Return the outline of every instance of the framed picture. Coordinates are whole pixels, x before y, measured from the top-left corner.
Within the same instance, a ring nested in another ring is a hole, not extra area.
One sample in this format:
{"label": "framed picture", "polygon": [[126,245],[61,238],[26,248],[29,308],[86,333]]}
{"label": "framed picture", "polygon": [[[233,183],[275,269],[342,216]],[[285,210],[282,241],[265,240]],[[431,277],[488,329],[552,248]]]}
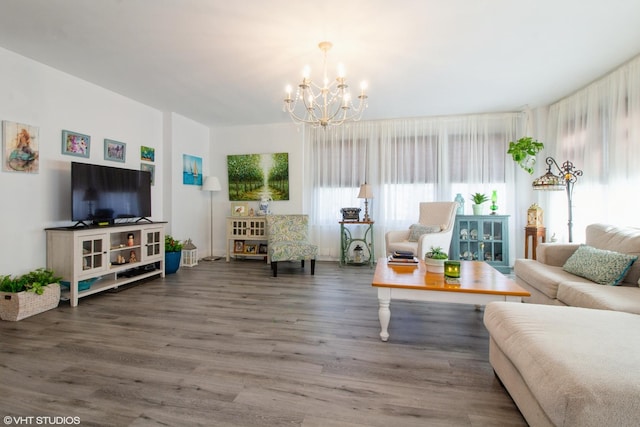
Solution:
{"label": "framed picture", "polygon": [[126,158],[126,143],[116,141],[108,139],[104,139],[104,159],[113,161],[122,162],[124,163]]}
{"label": "framed picture", "polygon": [[141,160],[144,161],[154,162],[155,160],[155,149],[151,147],[141,146]]}
{"label": "framed picture", "polygon": [[39,128],[31,125],[7,121],[2,121],[2,133],[4,160],[2,170],[12,172],[35,173],[39,173],[39,146],[38,142]]}
{"label": "framed picture", "polygon": [[231,215],[234,216],[247,216],[248,214],[248,203],[244,202],[232,202],[231,205]]}
{"label": "framed picture", "polygon": [[152,187],[154,185],[155,177],[155,165],[153,165],[145,163],[141,163],[140,166],[140,170],[143,171],[149,171],[151,174],[151,183]]}
{"label": "framed picture", "polygon": [[202,159],[203,158],[186,154],[183,154],[183,184],[188,185],[197,185],[201,186],[203,181],[202,172]]}
{"label": "framed picture", "polygon": [[234,243],[234,253],[244,253],[244,240],[235,240]]}
{"label": "framed picture", "polygon": [[66,130],[62,130],[62,154],[90,158],[90,136]]}
{"label": "framed picture", "polygon": [[264,198],[275,201],[284,200],[289,200],[289,170],[288,153],[281,153],[261,154],[227,155],[228,183],[229,201],[258,201]]}
{"label": "framed picture", "polygon": [[263,243],[261,243],[260,245],[259,243],[258,253],[261,254],[267,254],[268,252],[268,245]]}
{"label": "framed picture", "polygon": [[244,248],[245,253],[250,254],[256,254],[257,252],[257,244],[246,244],[245,243]]}

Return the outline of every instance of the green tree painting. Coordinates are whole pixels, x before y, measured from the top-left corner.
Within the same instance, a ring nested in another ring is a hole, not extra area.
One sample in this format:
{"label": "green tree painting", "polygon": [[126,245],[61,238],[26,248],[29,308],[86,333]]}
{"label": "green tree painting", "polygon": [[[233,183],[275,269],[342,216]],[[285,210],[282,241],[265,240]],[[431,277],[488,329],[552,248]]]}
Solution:
{"label": "green tree painting", "polygon": [[263,199],[280,200],[289,200],[289,184],[288,153],[228,155],[227,160],[229,191],[229,201],[258,201]]}

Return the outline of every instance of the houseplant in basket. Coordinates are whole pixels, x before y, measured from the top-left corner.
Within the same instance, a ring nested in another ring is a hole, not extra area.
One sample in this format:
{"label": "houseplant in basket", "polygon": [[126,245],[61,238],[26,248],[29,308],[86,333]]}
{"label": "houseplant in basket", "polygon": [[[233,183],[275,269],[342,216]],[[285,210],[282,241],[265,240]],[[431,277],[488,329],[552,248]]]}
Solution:
{"label": "houseplant in basket", "polygon": [[183,245],[181,242],[175,239],[170,235],[165,235],[165,274],[171,274],[176,273],[179,268],[180,264],[181,256]]}
{"label": "houseplant in basket", "polygon": [[432,246],[429,252],[425,253],[425,258],[424,260],[426,268],[428,272],[437,273],[444,273],[444,263],[448,258],[448,254],[443,251],[441,247],[434,247]]}
{"label": "houseplant in basket", "polygon": [[48,310],[58,306],[60,298],[60,286],[59,282],[61,278],[57,277],[51,270],[40,268],[18,277],[4,276],[0,276],[0,317],[2,320],[17,321],[25,318]]}

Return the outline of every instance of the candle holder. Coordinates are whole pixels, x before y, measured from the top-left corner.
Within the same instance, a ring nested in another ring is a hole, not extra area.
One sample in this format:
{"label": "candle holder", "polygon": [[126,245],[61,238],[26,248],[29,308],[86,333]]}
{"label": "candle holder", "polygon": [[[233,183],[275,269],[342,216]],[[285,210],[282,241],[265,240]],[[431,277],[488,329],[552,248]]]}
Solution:
{"label": "candle holder", "polygon": [[449,260],[444,262],[444,274],[446,277],[455,278],[459,278],[460,276],[460,261],[451,261]]}

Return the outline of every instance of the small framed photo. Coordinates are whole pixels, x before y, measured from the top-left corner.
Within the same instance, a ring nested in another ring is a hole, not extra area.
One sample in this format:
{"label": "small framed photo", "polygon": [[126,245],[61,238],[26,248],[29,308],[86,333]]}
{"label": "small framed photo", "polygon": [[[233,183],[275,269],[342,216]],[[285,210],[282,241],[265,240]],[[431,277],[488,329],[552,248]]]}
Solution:
{"label": "small framed photo", "polygon": [[244,253],[244,240],[235,240],[234,243],[234,253]]}
{"label": "small framed photo", "polygon": [[155,149],[151,147],[141,146],[141,160],[144,161],[154,162],[155,160]]}
{"label": "small framed photo", "polygon": [[247,216],[248,214],[248,203],[244,202],[232,202],[231,207],[231,215],[234,216]]}
{"label": "small framed photo", "polygon": [[257,244],[245,244],[244,247],[245,253],[250,254],[256,254],[257,252]]}
{"label": "small framed photo", "polygon": [[151,173],[151,183],[152,187],[154,185],[155,177],[155,165],[150,164],[146,163],[141,163],[140,166],[140,170],[143,171],[147,171]]}
{"label": "small framed photo", "polygon": [[90,136],[66,130],[62,130],[62,154],[90,158]]}
{"label": "small framed photo", "polygon": [[268,252],[268,245],[263,243],[261,243],[260,245],[259,243],[258,252],[260,254],[267,254]]}
{"label": "small framed photo", "polygon": [[126,158],[126,143],[116,141],[108,139],[104,139],[104,159],[113,161],[122,162],[124,163]]}

